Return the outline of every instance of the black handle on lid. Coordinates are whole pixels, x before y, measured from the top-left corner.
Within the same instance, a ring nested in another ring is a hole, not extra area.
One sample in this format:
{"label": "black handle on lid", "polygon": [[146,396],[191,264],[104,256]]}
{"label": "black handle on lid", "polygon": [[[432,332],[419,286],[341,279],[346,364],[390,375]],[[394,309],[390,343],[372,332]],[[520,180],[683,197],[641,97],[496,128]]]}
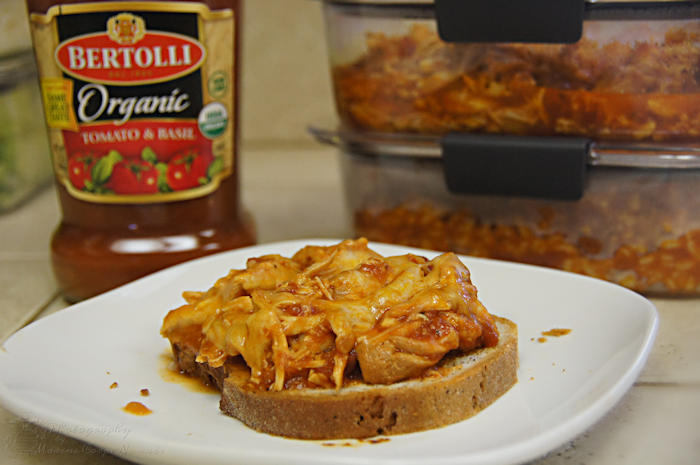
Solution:
{"label": "black handle on lid", "polygon": [[435,0],[435,14],[441,39],[450,42],[512,42],[535,43],[574,43],[580,40],[582,34],[585,0]]}
{"label": "black handle on lid", "polygon": [[583,196],[588,156],[591,140],[581,138],[508,136],[504,135],[482,135],[461,133],[445,135],[441,140],[445,178],[450,191],[457,193],[522,196],[568,200],[578,200]]}

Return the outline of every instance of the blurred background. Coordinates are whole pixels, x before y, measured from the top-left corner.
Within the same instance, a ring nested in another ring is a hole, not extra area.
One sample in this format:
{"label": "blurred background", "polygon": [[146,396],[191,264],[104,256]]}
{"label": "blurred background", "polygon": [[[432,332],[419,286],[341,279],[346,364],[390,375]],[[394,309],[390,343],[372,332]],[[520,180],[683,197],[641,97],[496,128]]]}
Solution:
{"label": "blurred background", "polygon": [[243,86],[241,123],[243,144],[247,147],[265,145],[293,144],[302,146],[316,144],[306,132],[306,124],[316,121],[326,121],[334,117],[325,41],[320,2],[313,0],[244,0],[243,53],[242,86]]}

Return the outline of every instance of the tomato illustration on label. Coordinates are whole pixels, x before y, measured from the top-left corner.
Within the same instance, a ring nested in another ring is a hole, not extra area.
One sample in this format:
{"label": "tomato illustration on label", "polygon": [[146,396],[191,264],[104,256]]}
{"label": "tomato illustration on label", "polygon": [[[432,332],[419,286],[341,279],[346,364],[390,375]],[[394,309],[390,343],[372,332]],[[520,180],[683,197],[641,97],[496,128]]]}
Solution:
{"label": "tomato illustration on label", "polygon": [[71,156],[68,162],[69,179],[72,186],[83,191],[96,194],[137,195],[159,194],[196,188],[210,183],[223,168],[223,161],[221,157],[215,157],[207,153],[200,154],[194,148],[170,157],[166,154],[160,156],[150,147],[144,147],[141,152],[141,156],[124,156],[116,150],[111,150],[106,154],[99,155],[78,153]]}
{"label": "tomato illustration on label", "polygon": [[158,169],[151,163],[144,160],[136,159],[126,159],[116,163],[113,168],[108,185],[116,194],[128,195],[141,194],[153,194],[159,191],[158,181],[159,173]]}
{"label": "tomato illustration on label", "polygon": [[67,169],[70,182],[77,189],[82,190],[86,188],[86,184],[89,186],[92,180],[91,171],[96,161],[96,156],[89,154],[76,154],[69,159]]}
{"label": "tomato illustration on label", "polygon": [[208,183],[209,179],[207,172],[209,166],[212,161],[213,157],[193,151],[187,151],[173,157],[169,162],[167,168],[167,181],[169,186],[175,191],[193,188]]}

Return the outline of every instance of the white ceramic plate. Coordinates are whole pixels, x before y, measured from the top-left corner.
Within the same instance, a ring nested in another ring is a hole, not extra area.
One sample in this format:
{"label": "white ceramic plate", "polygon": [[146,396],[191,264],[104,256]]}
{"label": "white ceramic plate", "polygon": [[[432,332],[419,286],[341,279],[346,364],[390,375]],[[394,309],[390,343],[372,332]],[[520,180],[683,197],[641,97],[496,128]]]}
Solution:
{"label": "white ceramic plate", "polygon": [[[657,311],[648,300],[624,288],[594,279],[542,268],[464,257],[482,301],[492,313],[507,317],[519,324],[519,382],[492,405],[468,421],[431,431],[394,436],[382,443],[351,442],[349,447],[336,440],[334,448],[321,441],[292,440],[257,433],[218,411],[218,395],[194,391],[178,383],[166,382],[163,375],[168,343],[158,335],[162,319],[168,310],[182,304],[182,290],[204,290],[231,268],[243,268],[248,257],[277,252],[288,257],[305,244],[333,244],[329,240],[306,240],[268,244],[211,256],[167,269],[39,320],[9,338],[0,352],[0,399],[7,408],[30,421],[93,444],[123,458],[146,464],[361,464],[513,464],[535,459],[574,438],[600,419],[628,390],[641,370],[651,349],[657,328]],[[154,411],[150,416],[135,416],[121,410],[128,401],[140,401]],[[568,335],[537,343],[542,331],[554,328],[572,329]],[[414,249],[372,243],[372,248],[385,255],[402,254]],[[150,390],[148,398],[138,395],[142,387]],[[435,253],[418,251],[429,258]],[[118,388],[109,389],[116,380]]]}

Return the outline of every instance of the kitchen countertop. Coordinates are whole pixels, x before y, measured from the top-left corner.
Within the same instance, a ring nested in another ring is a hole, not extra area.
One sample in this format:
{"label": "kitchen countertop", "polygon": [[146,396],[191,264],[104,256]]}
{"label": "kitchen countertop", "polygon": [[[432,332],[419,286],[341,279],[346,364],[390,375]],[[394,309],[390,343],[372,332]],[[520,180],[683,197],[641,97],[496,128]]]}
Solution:
{"label": "kitchen countertop", "polygon": [[[536,463],[545,465],[564,464],[696,464],[700,455],[700,363],[700,299],[656,299],[651,299],[659,311],[660,325],[655,344],[645,368],[630,391],[603,419],[582,435]],[[299,238],[339,238],[353,236],[344,202],[338,159],[333,150],[311,146],[307,148],[244,148],[241,166],[243,204],[254,214],[260,243]],[[0,341],[31,320],[66,307],[59,295],[50,267],[48,246],[51,233],[60,216],[54,189],[48,187],[18,208],[0,216],[0,319]],[[126,462],[91,446],[31,424],[0,408],[0,463],[7,465],[54,464],[122,464]]]}

